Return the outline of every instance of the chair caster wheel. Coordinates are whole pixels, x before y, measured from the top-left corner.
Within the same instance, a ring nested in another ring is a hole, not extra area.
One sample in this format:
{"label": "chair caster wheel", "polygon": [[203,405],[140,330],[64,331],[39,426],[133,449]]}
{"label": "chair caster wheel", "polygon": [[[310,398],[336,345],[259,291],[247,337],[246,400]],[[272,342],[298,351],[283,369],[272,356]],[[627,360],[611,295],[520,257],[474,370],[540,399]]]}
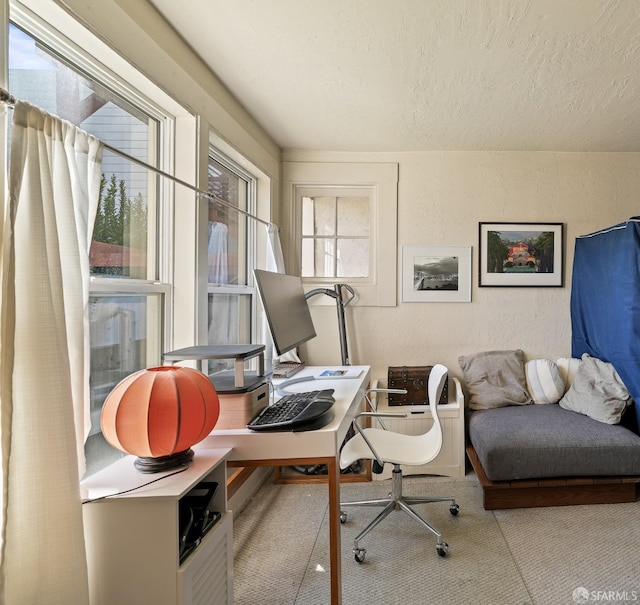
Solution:
{"label": "chair caster wheel", "polygon": [[353,549],[355,561],[359,563],[362,563],[365,559],[366,549],[360,548],[355,548],[357,549]]}
{"label": "chair caster wheel", "polygon": [[347,522],[348,516],[346,512],[344,511],[340,511],[340,514],[339,519],[341,524],[343,524]]}
{"label": "chair caster wheel", "polygon": [[449,510],[451,514],[451,515],[456,516],[458,515],[460,509],[459,505],[454,503],[454,504],[451,505]]}
{"label": "chair caster wheel", "polygon": [[436,546],[436,550],[438,554],[442,557],[446,556],[448,552],[448,545],[446,542],[442,542]]}

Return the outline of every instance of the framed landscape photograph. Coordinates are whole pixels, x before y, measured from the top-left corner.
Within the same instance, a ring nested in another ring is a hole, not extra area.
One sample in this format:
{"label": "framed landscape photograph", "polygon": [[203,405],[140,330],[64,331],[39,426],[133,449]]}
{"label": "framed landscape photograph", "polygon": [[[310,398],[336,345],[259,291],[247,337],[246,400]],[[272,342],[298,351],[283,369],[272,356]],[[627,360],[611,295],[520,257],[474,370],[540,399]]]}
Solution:
{"label": "framed landscape photograph", "polygon": [[405,245],[402,249],[402,302],[471,302],[471,246]]}
{"label": "framed landscape photograph", "polygon": [[563,223],[530,223],[482,222],[479,225],[479,286],[508,287],[563,287],[564,269],[564,254]]}

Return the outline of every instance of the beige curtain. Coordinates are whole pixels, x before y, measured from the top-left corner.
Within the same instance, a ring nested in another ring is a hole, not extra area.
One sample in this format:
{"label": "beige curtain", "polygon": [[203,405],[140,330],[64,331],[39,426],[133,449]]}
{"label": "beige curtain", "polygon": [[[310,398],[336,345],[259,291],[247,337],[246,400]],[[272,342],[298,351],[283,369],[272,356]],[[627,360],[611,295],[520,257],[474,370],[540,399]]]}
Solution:
{"label": "beige curtain", "polygon": [[279,273],[285,273],[285,267],[279,232],[279,228],[274,223],[269,223],[267,226],[267,270]]}
{"label": "beige curtain", "polygon": [[14,108],[9,174],[10,192],[4,224],[0,270],[2,276],[0,346],[0,389],[2,454],[2,529],[0,549],[0,602],[4,605],[51,604],[78,605],[89,603],[79,480],[84,468],[83,446],[88,429],[89,348],[88,329],[89,246],[98,202],[102,145],[88,134],[23,102]]}

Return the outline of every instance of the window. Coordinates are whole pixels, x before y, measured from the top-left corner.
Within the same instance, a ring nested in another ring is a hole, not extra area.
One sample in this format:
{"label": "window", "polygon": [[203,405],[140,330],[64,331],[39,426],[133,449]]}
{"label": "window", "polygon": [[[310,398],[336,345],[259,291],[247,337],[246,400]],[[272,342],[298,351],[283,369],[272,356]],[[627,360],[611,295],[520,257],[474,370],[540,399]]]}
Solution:
{"label": "window", "polygon": [[[283,167],[285,199],[290,209],[289,221],[295,238],[289,245],[290,257],[288,265],[301,275],[310,289],[319,285],[341,281],[350,284],[357,293],[353,305],[390,306],[396,305],[397,271],[397,164],[284,162]],[[312,304],[332,304],[326,297],[316,297]]]}
{"label": "window", "polygon": [[[322,190],[315,194],[300,190],[302,208],[301,259],[302,278],[369,278],[371,274],[370,251],[370,195],[368,191],[356,192],[347,192],[343,195],[323,195]],[[335,188],[330,191],[335,194]]]}
{"label": "window", "polygon": [[[9,42],[9,83],[14,95],[80,127],[105,142],[146,163],[157,164],[158,153],[157,144],[160,125],[159,120],[133,105],[72,65],[55,51],[14,24],[10,24]],[[100,199],[90,254],[91,271],[93,275],[147,279],[158,279],[155,250],[148,240],[148,225],[153,226],[156,210],[155,199],[149,197],[155,190],[155,177],[149,175],[147,170],[105,149],[103,156],[103,173]]]}
{"label": "window", "polygon": [[[162,266],[159,242],[167,239],[162,237],[167,201],[160,195],[162,188],[155,174],[105,148],[100,198],[90,251],[91,281],[89,306],[90,342],[91,432],[86,444],[87,473],[93,472],[121,454],[106,444],[100,431],[100,412],[106,396],[120,380],[134,371],[160,363],[169,315],[167,268]],[[170,137],[171,118],[136,91],[131,89],[96,61],[81,52],[74,44],[22,7],[16,6],[12,8],[9,42],[9,87],[15,97],[27,101],[84,129],[115,148],[148,164],[160,167],[162,157],[161,144]]]}
{"label": "window", "polygon": [[[254,291],[249,282],[254,262],[253,248],[250,244],[255,228],[244,214],[210,199],[208,218],[208,344],[217,345],[247,343],[252,342],[252,316]],[[208,172],[208,189],[218,198],[243,211],[253,212],[256,180],[228,158],[212,149],[209,159]],[[209,372],[233,368],[233,360],[209,360]]]}

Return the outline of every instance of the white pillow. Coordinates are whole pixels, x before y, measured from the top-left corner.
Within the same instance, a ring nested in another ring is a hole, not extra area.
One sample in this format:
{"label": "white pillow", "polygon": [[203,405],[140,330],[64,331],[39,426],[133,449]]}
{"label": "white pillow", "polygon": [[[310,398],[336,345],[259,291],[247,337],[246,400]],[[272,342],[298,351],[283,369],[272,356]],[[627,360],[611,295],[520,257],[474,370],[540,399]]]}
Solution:
{"label": "white pillow", "polygon": [[565,383],[558,367],[554,361],[547,359],[528,360],[525,364],[525,372],[528,391],[532,398],[534,403],[539,404],[548,404],[557,403],[563,395],[565,390]]}
{"label": "white pillow", "polygon": [[570,388],[577,372],[581,361],[579,358],[574,358],[567,357],[563,358],[556,359],[556,364],[564,380],[565,386],[565,392]]}

